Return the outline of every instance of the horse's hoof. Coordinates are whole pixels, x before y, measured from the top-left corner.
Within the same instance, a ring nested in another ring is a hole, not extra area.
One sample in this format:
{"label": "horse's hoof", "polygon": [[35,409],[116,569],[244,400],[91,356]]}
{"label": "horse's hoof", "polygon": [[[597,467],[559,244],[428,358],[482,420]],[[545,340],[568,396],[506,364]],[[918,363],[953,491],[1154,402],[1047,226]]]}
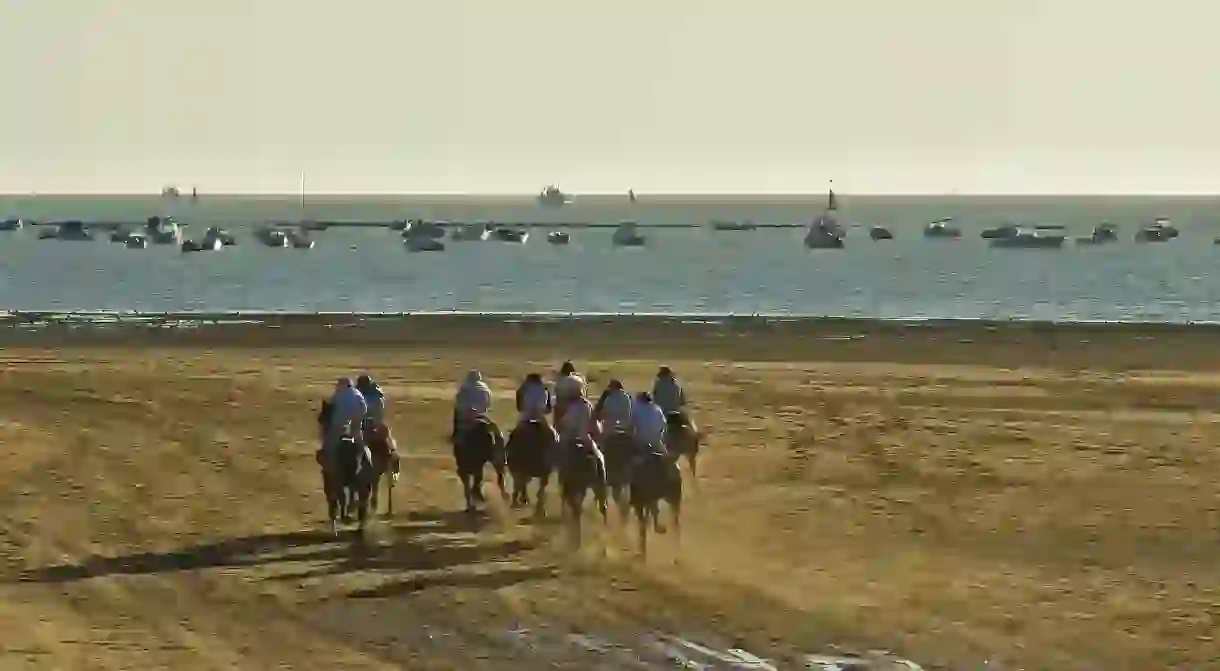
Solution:
{"label": "horse's hoof", "polygon": [[666,530],[665,526],[661,524],[656,524],[658,525],[654,525],[654,529],[655,533],[660,534],[665,534]]}

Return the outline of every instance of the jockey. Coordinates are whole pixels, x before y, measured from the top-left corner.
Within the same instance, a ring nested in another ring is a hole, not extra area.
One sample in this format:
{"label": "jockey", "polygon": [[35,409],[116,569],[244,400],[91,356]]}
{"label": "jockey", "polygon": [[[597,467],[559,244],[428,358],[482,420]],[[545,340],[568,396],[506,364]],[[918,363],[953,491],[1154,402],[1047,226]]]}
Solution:
{"label": "jockey", "polygon": [[334,449],[345,434],[355,439],[358,444],[363,445],[361,422],[367,411],[367,405],[363,396],[354,388],[350,378],[340,378],[336,384],[335,391],[330,400],[330,420],[327,427],[324,449]]}
{"label": "jockey", "polygon": [[617,429],[629,429],[631,420],[632,400],[630,394],[626,392],[621,381],[617,379],[612,379],[607,387],[602,393],[594,410],[594,417],[605,425],[607,432]]}
{"label": "jockey", "polygon": [[667,427],[666,416],[648,392],[641,392],[636,395],[636,399],[631,409],[631,424],[639,457],[648,454],[655,449],[664,450]]}
{"label": "jockey", "polygon": [[579,397],[583,397],[583,392],[585,381],[576,371],[571,361],[565,361],[562,365],[554,385],[554,405],[555,425],[562,426],[563,417],[567,410],[570,403]]}
{"label": "jockey", "polygon": [[577,442],[583,440],[587,442],[599,461],[604,473],[605,463],[604,458],[593,437],[600,432],[597,422],[593,416],[593,406],[586,397],[586,390],[582,380],[580,385],[575,388],[575,397],[570,399],[566,410],[562,416],[562,422],[560,426],[561,444],[560,459],[556,461],[560,465],[559,472],[563,472],[562,461],[575,446]]}
{"label": "jockey", "polygon": [[492,403],[492,393],[489,387],[483,380],[481,373],[477,370],[471,370],[468,374],[456,393],[454,403],[453,428],[452,440],[456,442],[462,429],[472,420],[478,417],[487,417]]}
{"label": "jockey", "polygon": [[357,379],[355,387],[361,394],[365,400],[367,407],[366,418],[372,421],[375,427],[384,424],[385,404],[385,394],[378,384],[367,374],[362,374]]}
{"label": "jockey", "polygon": [[661,366],[658,371],[652,391],[652,397],[655,402],[666,415],[673,413],[679,413],[683,421],[691,430],[695,431],[694,425],[687,412],[687,400],[684,390],[668,366]]}
{"label": "jockey", "polygon": [[529,421],[534,420],[540,421],[554,435],[554,429],[547,420],[547,414],[554,409],[554,399],[539,373],[529,373],[515,394],[516,408],[519,412],[518,427]]}

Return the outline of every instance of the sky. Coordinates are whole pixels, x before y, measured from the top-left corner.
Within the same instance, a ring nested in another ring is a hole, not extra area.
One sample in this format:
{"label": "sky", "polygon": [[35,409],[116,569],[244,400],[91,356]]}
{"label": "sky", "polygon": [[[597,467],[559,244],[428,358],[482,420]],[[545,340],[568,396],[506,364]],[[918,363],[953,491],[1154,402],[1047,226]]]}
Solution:
{"label": "sky", "polygon": [[1196,0],[1105,2],[1098,0],[751,0],[344,0],[0,0],[0,193],[156,193],[166,183],[213,193],[297,193],[303,173],[310,193],[533,193],[549,182],[576,193],[806,193],[824,190],[830,180],[845,193],[1220,193],[1220,40],[1220,4]]}

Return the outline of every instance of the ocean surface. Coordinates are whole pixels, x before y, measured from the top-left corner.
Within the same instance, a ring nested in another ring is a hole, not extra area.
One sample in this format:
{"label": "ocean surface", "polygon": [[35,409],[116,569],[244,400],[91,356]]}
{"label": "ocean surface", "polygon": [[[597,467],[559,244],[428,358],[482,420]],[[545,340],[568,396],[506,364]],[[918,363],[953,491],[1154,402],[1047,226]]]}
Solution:
{"label": "ocean surface", "polygon": [[[304,216],[319,220],[372,221],[418,217],[456,221],[490,220],[541,224],[527,244],[457,242],[444,253],[407,253],[397,233],[386,228],[333,228],[319,234],[313,250],[273,249],[258,245],[250,236],[253,225],[271,220],[296,220],[302,216],[297,196],[247,198],[211,196],[168,203],[156,197],[25,197],[0,200],[0,218],[19,216],[40,220],[141,221],[154,214],[173,214],[197,235],[208,225],[224,225],[241,238],[240,245],[214,253],[183,254],[171,246],[136,250],[107,242],[37,241],[38,228],[0,233],[0,311],[225,312],[436,312],[765,314],[903,319],[993,319],[1091,321],[1220,322],[1220,214],[1220,198],[1086,197],[840,197],[839,220],[850,225],[846,250],[803,249],[800,228],[715,233],[704,225],[715,219],[796,225],[820,213],[824,198],[702,197],[650,197],[643,193],[634,205],[623,196],[582,198],[561,210],[542,210],[528,198],[309,197]],[[1042,250],[992,249],[978,235],[984,228],[1007,222],[1066,225],[1071,235],[1084,235],[1104,219],[1119,225],[1121,241],[1110,245]],[[613,248],[608,229],[573,229],[571,246],[546,244],[546,225],[568,222],[612,224],[626,218],[651,227],[646,248]],[[1177,240],[1156,244],[1133,243],[1134,230],[1158,216],[1169,217],[1183,232]],[[959,241],[927,240],[920,233],[926,221],[954,216],[965,233]],[[869,240],[869,225],[889,226],[897,238],[883,243]]]}

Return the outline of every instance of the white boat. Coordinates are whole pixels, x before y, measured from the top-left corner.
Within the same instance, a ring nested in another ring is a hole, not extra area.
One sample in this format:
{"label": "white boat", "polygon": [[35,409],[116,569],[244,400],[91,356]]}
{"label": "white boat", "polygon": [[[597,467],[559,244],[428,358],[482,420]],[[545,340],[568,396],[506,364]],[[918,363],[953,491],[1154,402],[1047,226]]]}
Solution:
{"label": "white boat", "polygon": [[126,236],[124,243],[127,249],[143,249],[148,247],[148,238],[142,234],[138,233],[131,233]]}
{"label": "white boat", "polygon": [[271,247],[284,248],[289,246],[289,241],[286,233],[282,230],[275,228],[266,227],[256,231],[256,238],[265,245]]}
{"label": "white boat", "polygon": [[491,236],[493,228],[491,224],[483,222],[472,224],[465,224],[454,230],[450,237],[454,241],[487,241]]}
{"label": "white boat", "polygon": [[291,246],[296,249],[311,249],[315,246],[315,242],[309,234],[306,228],[302,226],[301,228],[294,230],[290,230],[285,233]]}
{"label": "white boat", "polygon": [[154,216],[148,218],[145,228],[145,233],[152,244],[179,244],[182,236],[181,228],[171,216]]}
{"label": "white boat", "polygon": [[1062,226],[1043,225],[1045,226],[1025,227],[1018,226],[1015,232],[1001,237],[992,238],[989,242],[990,246],[998,248],[1031,249],[1061,248],[1066,238]]}
{"label": "white boat", "polygon": [[566,245],[570,243],[570,234],[563,231],[553,231],[547,234],[547,242],[554,245]]}
{"label": "white boat", "polygon": [[637,231],[637,223],[633,221],[622,221],[618,226],[614,232],[612,238],[612,243],[616,246],[641,247],[646,245],[646,240],[644,236]]}
{"label": "white boat", "polygon": [[1079,237],[1075,240],[1078,245],[1097,245],[1113,243],[1118,241],[1117,228],[1115,225],[1109,222],[1103,222],[1095,227],[1089,236]]}
{"label": "white boat", "polygon": [[549,185],[542,190],[535,199],[540,206],[558,208],[571,203],[573,200],[571,196],[563,192],[555,185]]}
{"label": "white boat", "polygon": [[22,230],[25,226],[25,220],[18,218],[11,218],[0,222],[0,231],[17,231]]}
{"label": "white boat", "polygon": [[504,227],[499,227],[492,230],[492,235],[496,240],[504,242],[525,243],[528,241],[530,233],[527,229],[516,229]]}
{"label": "white boat", "polygon": [[445,251],[445,244],[441,240],[424,236],[410,236],[404,239],[404,244],[407,250],[411,252],[438,251]]}
{"label": "white boat", "polygon": [[934,221],[926,225],[924,229],[924,237],[936,239],[959,239],[961,236],[961,230],[954,225],[954,218],[950,217]]}

